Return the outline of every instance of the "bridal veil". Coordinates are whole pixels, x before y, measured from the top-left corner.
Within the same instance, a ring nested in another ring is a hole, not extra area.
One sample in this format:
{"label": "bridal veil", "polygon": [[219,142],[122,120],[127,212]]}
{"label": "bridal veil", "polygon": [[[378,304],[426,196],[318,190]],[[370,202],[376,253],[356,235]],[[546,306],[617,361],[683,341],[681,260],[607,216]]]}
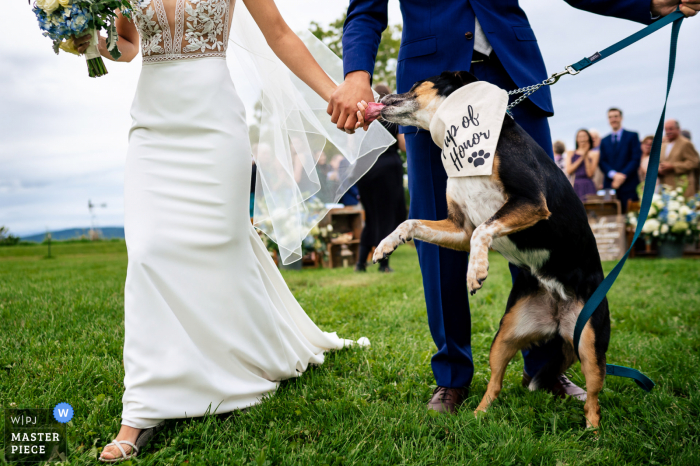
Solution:
{"label": "bridal veil", "polygon": [[[257,170],[253,224],[278,244],[282,262],[286,264],[301,259],[303,240],[328,211],[372,166],[380,155],[396,141],[377,121],[371,124],[367,131],[359,130],[351,135],[337,129],[326,112],[327,103],[289,70],[273,52],[243,2],[239,0],[235,5],[230,35],[231,47],[240,68],[252,87],[259,90],[261,110],[259,124],[259,136],[251,141]],[[321,41],[305,30],[297,33],[321,67],[337,84],[344,80],[342,61]]]}

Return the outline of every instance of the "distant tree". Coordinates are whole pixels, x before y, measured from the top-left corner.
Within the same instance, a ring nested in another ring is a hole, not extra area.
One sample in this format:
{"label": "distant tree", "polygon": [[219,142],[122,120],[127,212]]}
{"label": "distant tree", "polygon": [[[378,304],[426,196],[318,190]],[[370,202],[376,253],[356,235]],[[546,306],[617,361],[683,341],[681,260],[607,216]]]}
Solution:
{"label": "distant tree", "polygon": [[[396,90],[396,70],[402,30],[402,26],[398,24],[388,26],[383,32],[376,59],[373,81],[375,83],[386,83],[392,90]],[[337,55],[342,58],[343,53],[342,48],[342,41],[343,27],[347,15],[346,11],[340,18],[330,24],[325,28],[315,21],[311,23],[309,29],[316,37],[322,41]]]}
{"label": "distant tree", "polygon": [[4,226],[0,226],[0,246],[9,246],[18,244],[20,242],[20,238],[9,233],[9,229]]}

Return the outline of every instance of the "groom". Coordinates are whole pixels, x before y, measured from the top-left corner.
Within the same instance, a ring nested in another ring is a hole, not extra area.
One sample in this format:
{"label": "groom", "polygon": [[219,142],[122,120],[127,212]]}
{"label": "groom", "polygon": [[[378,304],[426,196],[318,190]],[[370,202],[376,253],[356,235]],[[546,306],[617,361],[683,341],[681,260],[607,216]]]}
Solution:
{"label": "groom", "polygon": [[[403,19],[403,33],[397,68],[398,93],[406,93],[415,82],[448,71],[468,70],[481,79],[508,90],[541,82],[548,77],[535,35],[517,0],[400,0]],[[429,404],[430,409],[453,413],[466,396],[474,373],[470,336],[471,323],[466,285],[467,253],[445,249],[419,241],[416,245],[423,279],[430,331],[438,350],[432,359],[432,368],[438,386]],[[328,110],[339,129],[352,132],[356,122],[357,101],[373,101],[371,80],[381,34],[387,25],[387,0],[350,0],[343,38],[345,80],[332,95]],[[401,127],[400,132],[405,134],[411,203],[409,217],[438,221],[447,217],[446,192],[447,177],[440,159],[440,149],[433,143],[429,132],[410,127]],[[671,13],[681,1],[674,0],[565,0],[576,7],[588,11],[649,24],[658,17]],[[547,117],[554,115],[550,92],[546,86],[512,110],[515,120],[551,155],[552,146]],[[549,359],[547,344],[523,352],[524,364],[523,384],[527,385]],[[585,392],[562,376],[555,386],[545,388],[554,393],[585,399]],[[689,17],[700,9],[700,0],[682,0],[681,9]],[[514,278],[518,270],[511,265],[511,273]]]}

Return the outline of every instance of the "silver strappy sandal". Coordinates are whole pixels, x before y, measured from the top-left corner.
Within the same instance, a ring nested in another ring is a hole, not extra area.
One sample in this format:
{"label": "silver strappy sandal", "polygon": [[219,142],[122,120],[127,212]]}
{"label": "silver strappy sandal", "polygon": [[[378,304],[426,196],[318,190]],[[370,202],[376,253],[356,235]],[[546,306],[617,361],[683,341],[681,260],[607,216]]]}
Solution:
{"label": "silver strappy sandal", "polygon": [[[104,449],[112,445],[116,446],[121,453],[121,457],[111,458],[106,458],[98,457],[99,461],[107,463],[115,463],[128,460],[137,456],[140,450],[145,447],[152,438],[161,430],[165,423],[161,423],[154,427],[142,430],[137,437],[135,444],[125,440],[114,440],[105,446]],[[122,446],[121,446],[123,444],[132,447],[128,455]]]}

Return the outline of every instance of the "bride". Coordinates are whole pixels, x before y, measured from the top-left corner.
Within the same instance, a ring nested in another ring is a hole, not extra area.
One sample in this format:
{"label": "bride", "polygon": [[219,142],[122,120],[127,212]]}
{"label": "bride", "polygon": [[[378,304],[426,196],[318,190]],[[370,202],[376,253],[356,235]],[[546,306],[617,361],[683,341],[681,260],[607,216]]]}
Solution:
{"label": "bride", "polygon": [[[250,145],[244,107],[235,90],[225,59],[235,0],[133,0],[132,21],[120,15],[117,24],[121,61],[130,61],[137,55],[140,43],[144,62],[131,111],[132,118],[125,172],[125,233],[129,260],[125,288],[124,396],[121,428],[115,440],[104,448],[99,459],[108,462],[122,461],[136,455],[166,419],[201,416],[208,412],[224,413],[251,406],[276,389],[279,381],[300,375],[311,364],[323,363],[323,350],[339,348],[352,343],[320,330],[308,317],[292,295],[249,219]],[[273,53],[301,80],[327,102],[336,86],[281,17],[273,0],[243,0]],[[87,48],[90,35],[76,40],[81,53]],[[109,59],[104,38],[99,39],[101,55]]]}

